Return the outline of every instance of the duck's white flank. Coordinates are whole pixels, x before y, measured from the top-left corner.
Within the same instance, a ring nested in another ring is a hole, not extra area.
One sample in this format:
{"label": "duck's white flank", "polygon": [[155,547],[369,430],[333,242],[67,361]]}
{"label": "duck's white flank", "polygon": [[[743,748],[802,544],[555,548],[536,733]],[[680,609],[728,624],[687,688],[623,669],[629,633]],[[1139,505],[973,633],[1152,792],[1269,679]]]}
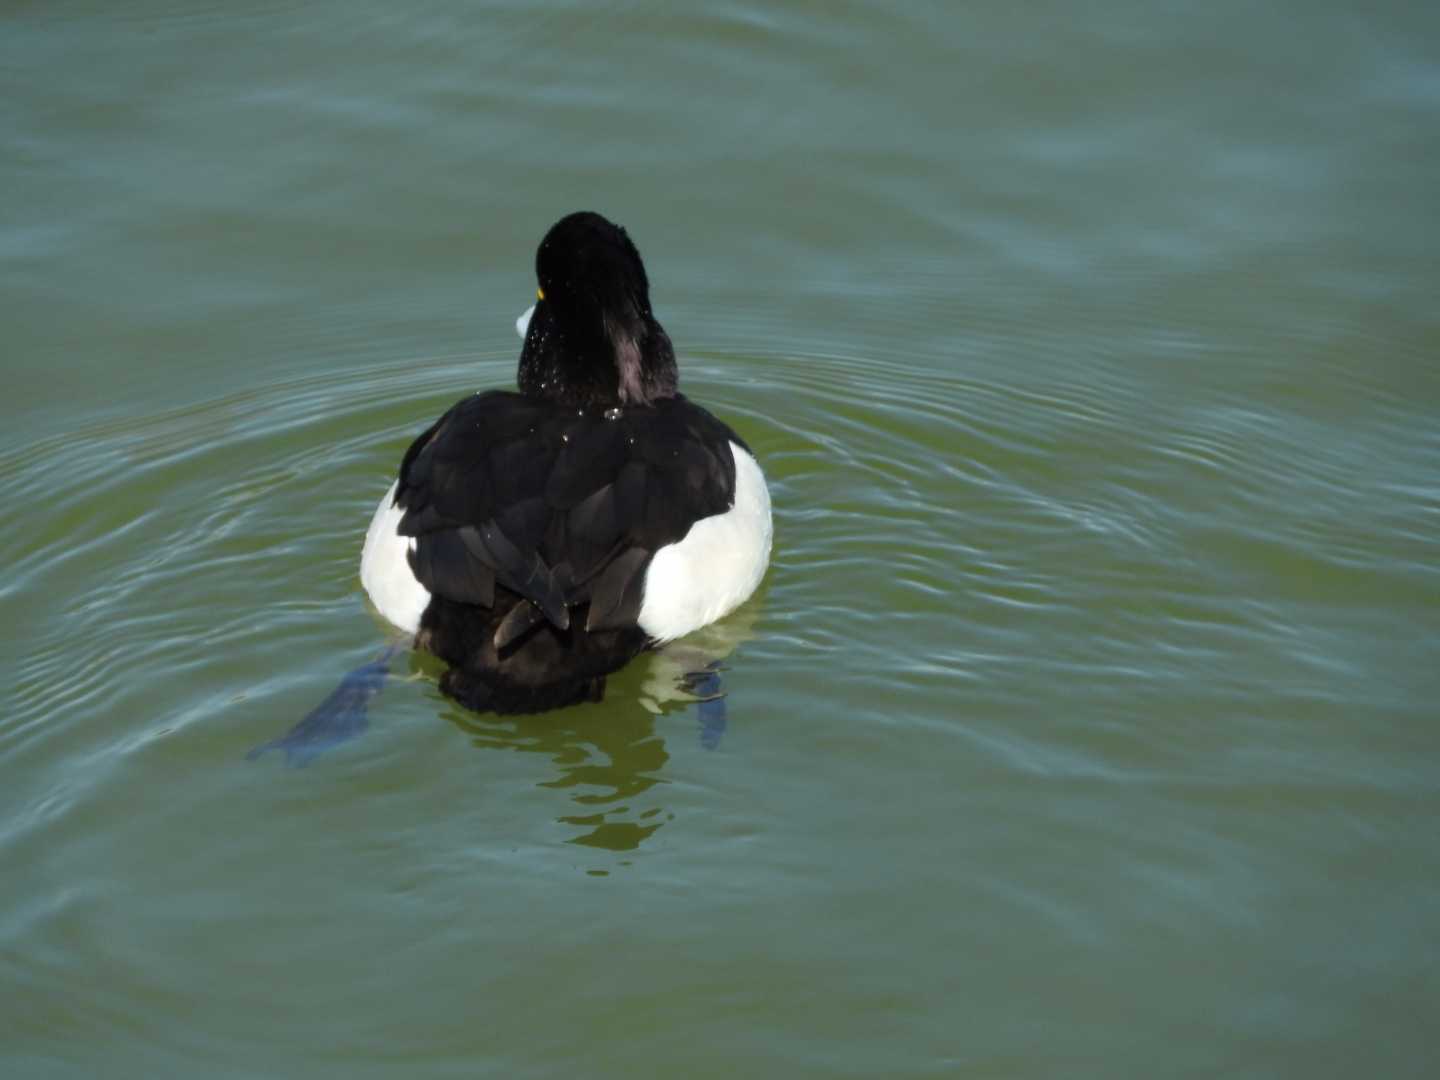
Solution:
{"label": "duck's white flank", "polygon": [[393,504],[398,479],[385,494],[375,512],[368,530],[361,558],[361,580],[374,605],[387,620],[409,634],[418,631],[420,619],[430,600],[430,593],[414,576],[407,557],[415,542],[413,538],[401,536],[397,531],[404,512]]}
{"label": "duck's white flank", "polygon": [[671,641],[725,616],[746,600],[760,583],[768,563],[772,537],[771,504],[763,473],[753,456],[731,442],[736,469],[735,502],[729,511],[697,521],[682,540],[658,550],[647,571],[644,597],[638,619],[639,626],[655,641]]}

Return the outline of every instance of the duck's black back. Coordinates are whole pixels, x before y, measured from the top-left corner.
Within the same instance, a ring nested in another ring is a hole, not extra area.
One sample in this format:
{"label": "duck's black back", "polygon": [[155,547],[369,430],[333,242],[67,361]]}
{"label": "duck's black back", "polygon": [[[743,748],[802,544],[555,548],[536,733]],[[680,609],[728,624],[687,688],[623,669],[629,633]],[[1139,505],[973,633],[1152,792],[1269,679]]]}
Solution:
{"label": "duck's black back", "polygon": [[743,444],[725,424],[679,395],[647,405],[607,410],[581,410],[509,392],[491,391],[463,399],[415,441],[403,459],[395,501],[405,512],[399,532],[415,538],[410,567],[433,597],[421,620],[418,643],[452,665],[442,688],[471,707],[502,711],[536,711],[600,695],[604,675],[622,665],[648,644],[636,621],[643,599],[645,574],[656,550],[682,539],[697,520],[727,511],[734,502],[735,466],[729,443]]}

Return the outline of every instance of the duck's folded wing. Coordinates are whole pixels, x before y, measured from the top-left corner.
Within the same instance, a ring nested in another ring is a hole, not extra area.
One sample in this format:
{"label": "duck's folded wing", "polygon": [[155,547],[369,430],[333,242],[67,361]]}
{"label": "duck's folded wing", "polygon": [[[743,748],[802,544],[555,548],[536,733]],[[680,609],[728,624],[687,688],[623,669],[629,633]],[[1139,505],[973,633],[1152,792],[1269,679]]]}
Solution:
{"label": "duck's folded wing", "polygon": [[493,607],[497,583],[534,603],[512,611],[496,633],[499,647],[527,632],[542,617],[561,629],[569,627],[571,609],[586,604],[585,624],[588,631],[633,625],[642,603],[646,568],[657,549],[683,538],[695,521],[727,510],[734,501],[734,462],[727,443],[735,438],[726,426],[683,398],[610,416],[565,411],[520,395],[496,391],[465,398],[415,441],[404,458],[395,501],[405,512],[398,531],[416,539],[409,560],[417,578],[431,593],[459,602]]}

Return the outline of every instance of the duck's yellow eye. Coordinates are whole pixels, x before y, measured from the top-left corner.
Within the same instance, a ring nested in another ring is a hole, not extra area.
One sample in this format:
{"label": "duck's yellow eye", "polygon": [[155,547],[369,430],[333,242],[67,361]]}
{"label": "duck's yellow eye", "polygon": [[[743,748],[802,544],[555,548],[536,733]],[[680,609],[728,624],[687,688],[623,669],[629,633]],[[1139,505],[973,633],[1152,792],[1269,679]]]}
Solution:
{"label": "duck's yellow eye", "polygon": [[541,301],[545,300],[543,288],[537,288],[537,299]]}

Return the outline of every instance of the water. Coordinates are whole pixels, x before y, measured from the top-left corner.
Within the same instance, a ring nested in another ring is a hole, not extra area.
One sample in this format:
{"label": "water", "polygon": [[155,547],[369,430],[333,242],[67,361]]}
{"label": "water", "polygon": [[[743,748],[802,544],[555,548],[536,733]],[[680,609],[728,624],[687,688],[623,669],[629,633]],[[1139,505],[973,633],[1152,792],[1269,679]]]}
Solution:
{"label": "water", "polygon": [[[1424,4],[1154,4],[728,4],[697,13],[665,5],[17,5],[0,23],[0,283],[3,359],[0,783],[0,1056],[6,1076],[655,1076],[1430,1075],[1440,908],[1440,674],[1440,227],[1440,19]],[[762,592],[699,648],[726,657],[729,722],[716,749],[695,706],[663,698],[678,669],[647,659],[621,673],[604,704],[511,721],[468,715],[437,695],[433,662],[405,658],[357,738],[299,770],[245,752],[287,729],[388,641],[355,580],[364,524],[411,437],[463,392],[513,381],[513,318],[531,301],[533,244],[555,217],[584,206],[627,223],[644,253],[687,388],[745,435],[772,479],[778,546]]]}

